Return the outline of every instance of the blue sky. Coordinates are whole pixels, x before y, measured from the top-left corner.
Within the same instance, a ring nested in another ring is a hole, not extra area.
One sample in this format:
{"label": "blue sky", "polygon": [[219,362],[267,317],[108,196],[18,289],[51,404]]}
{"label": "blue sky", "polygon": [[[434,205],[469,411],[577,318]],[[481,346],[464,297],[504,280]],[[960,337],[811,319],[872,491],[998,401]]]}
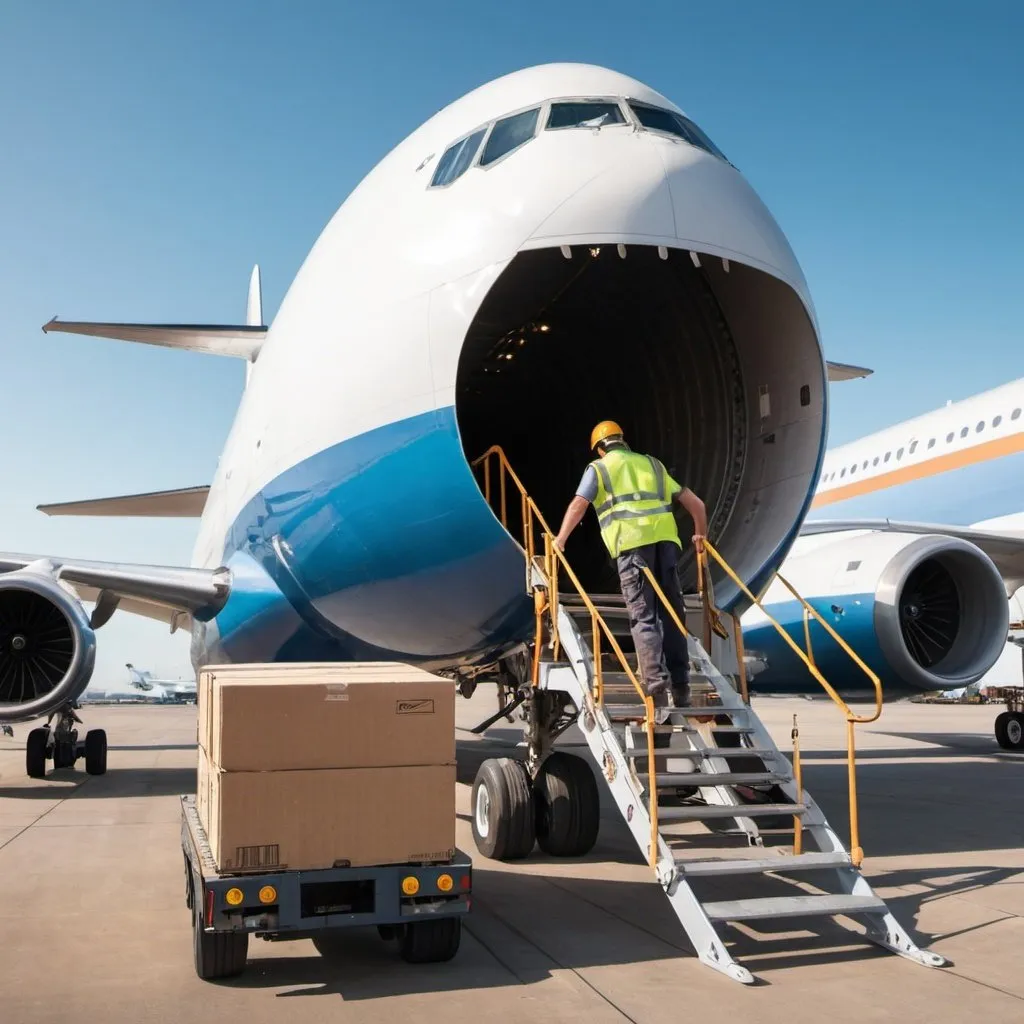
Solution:
{"label": "blue sky", "polygon": [[[187,565],[195,532],[193,521],[46,519],[36,503],[206,483],[212,475],[241,390],[244,369],[233,361],[106,341],[42,334],[39,327],[56,313],[63,318],[237,322],[243,317],[249,270],[257,260],[263,269],[265,314],[270,318],[312,243],[337,206],[384,153],[440,107],[491,78],[527,65],[556,60],[590,61],[632,74],[673,98],[702,126],[753,184],[786,232],[809,279],[828,357],[875,367],[875,378],[833,387],[832,440],[835,444],[1005,381],[1021,372],[1024,258],[1024,74],[1019,54],[1024,8],[1014,3],[742,3],[436,3],[134,3],[9,0],[0,10],[0,351],[4,383],[0,549]],[[120,614],[100,632],[96,686],[125,683],[127,660],[172,675],[189,673],[186,638]]]}

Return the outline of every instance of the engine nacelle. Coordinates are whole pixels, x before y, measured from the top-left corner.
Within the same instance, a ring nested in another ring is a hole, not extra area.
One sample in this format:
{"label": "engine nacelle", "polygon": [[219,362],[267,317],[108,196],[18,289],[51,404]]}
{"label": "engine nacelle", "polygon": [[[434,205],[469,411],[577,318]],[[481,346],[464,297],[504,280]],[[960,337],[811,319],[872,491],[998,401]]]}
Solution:
{"label": "engine nacelle", "polygon": [[[881,678],[887,698],[921,690],[948,690],[973,684],[993,666],[1005,647],[1009,621],[1008,600],[1002,577],[989,557],[976,545],[948,536],[881,533],[819,535],[801,539],[788,560],[783,573],[835,630]],[[747,652],[767,665],[752,681],[754,691],[785,693],[820,692],[820,687],[756,607],[742,618]],[[810,630],[815,663],[829,682],[847,697],[871,696],[870,683],[845,652],[812,619]],[[778,581],[771,586],[763,599],[767,608],[802,649],[805,644],[803,608]]]}
{"label": "engine nacelle", "polygon": [[38,718],[79,699],[89,683],[95,665],[95,635],[83,606],[52,574],[30,568],[0,575],[0,723],[14,723]]}

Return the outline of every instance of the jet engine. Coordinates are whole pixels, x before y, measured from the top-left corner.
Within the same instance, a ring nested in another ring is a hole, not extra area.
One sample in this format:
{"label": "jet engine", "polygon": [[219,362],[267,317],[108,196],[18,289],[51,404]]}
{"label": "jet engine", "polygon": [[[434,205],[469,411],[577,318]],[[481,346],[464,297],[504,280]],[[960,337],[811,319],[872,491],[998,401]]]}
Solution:
{"label": "jet engine", "polygon": [[[800,540],[786,567],[786,575],[831,626],[881,678],[887,698],[913,691],[946,690],[972,685],[993,666],[1005,647],[1009,620],[1007,596],[1001,575],[989,557],[974,544],[949,536],[878,533],[846,534],[818,535]],[[768,664],[754,679],[753,689],[796,692],[821,690],[762,613],[755,609],[743,618],[746,648]],[[811,621],[810,632],[814,660],[831,684],[849,697],[868,696],[866,677],[820,625]],[[801,647],[805,642],[803,607],[776,581],[763,598],[766,607]]]}
{"label": "jet engine", "polygon": [[0,723],[12,723],[38,718],[77,701],[89,683],[95,663],[95,635],[83,606],[51,573],[27,569],[0,575]]}

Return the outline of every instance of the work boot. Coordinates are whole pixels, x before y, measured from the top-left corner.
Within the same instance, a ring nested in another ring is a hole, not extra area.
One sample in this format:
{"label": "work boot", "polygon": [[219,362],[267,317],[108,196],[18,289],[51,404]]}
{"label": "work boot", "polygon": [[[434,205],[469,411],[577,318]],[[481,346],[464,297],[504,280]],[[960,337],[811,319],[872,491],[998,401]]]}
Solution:
{"label": "work boot", "polygon": [[673,684],[671,688],[671,706],[676,707],[690,707],[691,695],[689,683],[680,685]]}

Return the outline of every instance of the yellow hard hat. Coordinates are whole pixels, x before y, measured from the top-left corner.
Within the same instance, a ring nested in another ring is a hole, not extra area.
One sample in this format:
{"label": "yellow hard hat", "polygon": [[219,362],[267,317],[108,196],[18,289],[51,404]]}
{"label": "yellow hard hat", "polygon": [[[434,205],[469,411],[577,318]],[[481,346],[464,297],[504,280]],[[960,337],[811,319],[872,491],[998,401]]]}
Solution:
{"label": "yellow hard hat", "polygon": [[624,432],[620,425],[614,421],[606,420],[598,424],[591,433],[590,444],[591,450],[595,449],[600,442],[604,441],[613,436],[622,436]]}

